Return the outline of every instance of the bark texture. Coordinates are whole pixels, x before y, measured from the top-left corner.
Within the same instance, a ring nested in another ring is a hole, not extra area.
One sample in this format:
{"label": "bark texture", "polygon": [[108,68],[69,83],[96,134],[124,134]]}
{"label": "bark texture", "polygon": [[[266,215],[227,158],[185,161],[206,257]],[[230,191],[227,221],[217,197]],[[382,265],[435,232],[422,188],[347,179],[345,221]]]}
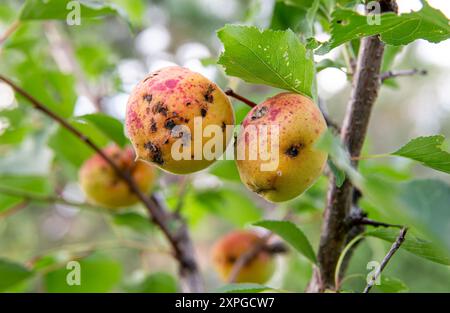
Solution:
{"label": "bark texture", "polygon": [[[384,49],[384,45],[378,36],[370,36],[362,39],[352,83],[352,90],[341,131],[341,139],[352,157],[359,156],[365,139],[373,105],[376,100],[380,86],[380,71]],[[322,292],[327,289],[335,289],[335,282],[334,278],[336,265],[339,257],[348,240],[355,236],[355,233],[360,233],[362,229],[355,229],[350,222],[350,214],[352,206],[354,189],[350,181],[346,180],[341,187],[337,187],[334,175],[330,180],[327,197],[327,204],[325,209],[318,254],[319,265],[315,270],[306,291],[311,292]],[[380,2],[382,12],[392,11],[396,12],[396,5],[394,0],[385,0]],[[357,167],[357,159],[352,164]]]}

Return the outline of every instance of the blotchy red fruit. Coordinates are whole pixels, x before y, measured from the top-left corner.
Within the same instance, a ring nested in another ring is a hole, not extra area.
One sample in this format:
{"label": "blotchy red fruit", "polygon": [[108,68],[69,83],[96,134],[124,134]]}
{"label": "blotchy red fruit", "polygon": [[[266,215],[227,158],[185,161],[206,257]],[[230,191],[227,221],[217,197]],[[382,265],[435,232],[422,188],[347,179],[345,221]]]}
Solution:
{"label": "blotchy red fruit", "polygon": [[[132,205],[138,202],[138,199],[130,189],[126,182],[119,178],[114,170],[99,154],[95,154],[83,164],[79,172],[79,179],[81,187],[90,203],[109,208],[118,208]],[[112,145],[102,150],[106,155],[113,160],[116,165],[121,169],[129,172],[142,192],[148,192],[154,183],[156,176],[156,169],[152,166],[141,161],[135,162],[135,156],[131,147],[127,147],[122,149],[116,145]]]}
{"label": "blotchy red fruit", "polygon": [[[166,171],[179,174],[192,173],[203,169],[213,163],[216,159],[206,159],[202,153],[205,143],[211,139],[211,134],[194,134],[194,121],[200,121],[202,126],[197,129],[203,130],[209,126],[214,125],[223,138],[220,142],[221,148],[214,151],[216,157],[222,155],[232,137],[232,129],[225,126],[234,124],[234,113],[229,99],[217,85],[198,73],[193,72],[183,67],[171,66],[154,72],[139,83],[132,92],[128,101],[126,115],[126,126],[127,132],[139,159],[151,162]],[[181,150],[177,148],[188,149],[187,157],[175,156],[172,150],[173,144],[176,152]],[[196,144],[200,149],[200,159],[194,155]]]}
{"label": "blotchy red fruit", "polygon": [[[237,151],[245,149],[245,157],[236,160],[241,180],[251,190],[268,200],[274,202],[280,202],[289,200],[299,195],[309,188],[322,173],[327,159],[327,154],[315,148],[314,145],[327,128],[325,120],[320,110],[310,98],[298,94],[285,92],[270,98],[253,108],[244,119],[241,131],[238,136],[237,145]],[[248,131],[260,127],[268,126],[267,152],[278,160],[278,165],[270,169],[261,167],[262,163],[268,165],[268,160],[261,157],[260,150],[256,151],[260,146],[251,144],[260,141],[262,131],[257,133]],[[272,148],[272,125],[277,125],[279,131],[277,151]],[[257,156],[256,160],[251,158],[252,153]]]}
{"label": "blotchy red fruit", "polygon": [[[232,271],[233,266],[238,259],[262,239],[260,236],[253,232],[247,231],[234,231],[221,238],[214,246],[212,252],[213,262],[221,278],[225,282],[227,282]],[[242,267],[236,278],[236,282],[241,283],[241,282],[264,283],[268,281],[274,273],[275,267],[275,263],[273,257],[268,251],[263,249],[248,263]]]}

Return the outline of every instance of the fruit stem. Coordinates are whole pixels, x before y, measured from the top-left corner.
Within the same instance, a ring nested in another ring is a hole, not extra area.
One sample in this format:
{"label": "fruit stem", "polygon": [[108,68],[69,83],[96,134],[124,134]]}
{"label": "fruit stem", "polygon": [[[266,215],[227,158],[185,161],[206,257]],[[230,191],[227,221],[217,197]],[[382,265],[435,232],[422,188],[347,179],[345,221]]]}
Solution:
{"label": "fruit stem", "polygon": [[253,108],[254,107],[258,105],[254,102],[236,93],[230,88],[229,87],[226,91],[225,89],[225,94],[238,100],[239,100],[244,103],[248,105]]}

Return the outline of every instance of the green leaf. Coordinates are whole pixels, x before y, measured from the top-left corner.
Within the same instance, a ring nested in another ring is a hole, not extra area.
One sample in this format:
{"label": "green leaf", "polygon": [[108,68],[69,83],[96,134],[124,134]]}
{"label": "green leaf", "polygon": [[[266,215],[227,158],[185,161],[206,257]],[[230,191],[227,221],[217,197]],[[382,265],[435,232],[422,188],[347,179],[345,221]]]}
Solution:
{"label": "green leaf", "polygon": [[114,118],[105,114],[100,113],[90,114],[81,116],[76,119],[87,122],[93,125],[101,132],[107,137],[118,144],[118,145],[122,147],[126,145],[128,141],[124,134],[123,124],[121,122]]}
{"label": "green leaf", "polygon": [[[44,1],[40,0],[27,0],[22,8],[20,15],[20,20],[40,20],[57,19],[66,20],[70,12],[75,12],[76,5],[79,5],[80,10],[79,10],[81,19],[86,18],[96,18],[111,15],[119,15],[124,16],[124,14],[119,7],[111,3],[106,3],[102,1],[80,0],[76,1],[66,0],[48,0]],[[70,6],[69,3],[78,3]]]}
{"label": "green leaf", "polygon": [[381,68],[381,72],[383,72],[391,70],[395,60],[395,57],[402,51],[403,47],[404,46],[397,46],[387,45],[384,50],[383,57],[383,59]]}
{"label": "green leaf", "polygon": [[167,273],[162,272],[158,272],[147,276],[144,280],[139,283],[135,285],[126,287],[127,291],[131,292],[146,293],[176,293],[178,290],[177,282],[173,276]]}
{"label": "green leaf", "polygon": [[227,25],[218,32],[218,36],[224,45],[225,51],[221,55],[218,63],[224,66],[227,74],[233,76],[237,76],[250,83],[263,84],[311,96],[314,71],[314,66],[312,58],[308,54],[306,48],[302,45],[296,35],[291,30],[281,31],[266,30],[262,31],[255,27]]}
{"label": "green leaf", "polygon": [[[406,236],[405,240],[401,247],[402,248],[416,255],[437,263],[445,265],[450,265],[450,257],[447,252],[437,248],[434,244],[430,242],[417,237],[409,231]],[[395,229],[387,228],[389,229],[377,229],[366,233],[367,236],[375,237],[392,243],[396,240],[399,230]]]}
{"label": "green leaf", "polygon": [[272,289],[272,288],[262,285],[254,283],[236,283],[232,284],[228,284],[218,289],[217,292],[222,293],[257,293]]}
{"label": "green leaf", "polygon": [[222,160],[218,162],[217,162],[210,167],[210,173],[216,176],[227,180],[239,182],[240,178],[239,173],[236,166],[236,162],[233,160]]}
{"label": "green leaf", "polygon": [[299,252],[312,262],[316,264],[317,262],[315,254],[313,249],[308,239],[300,228],[299,228],[293,223],[289,221],[285,221],[265,220],[253,224],[257,226],[263,227],[277,234],[278,235],[291,245]]}
{"label": "green leaf", "polygon": [[32,276],[33,272],[21,265],[4,259],[0,259],[0,291],[4,291],[13,286],[19,283]]}
{"label": "green leaf", "polygon": [[300,8],[305,10],[310,8],[313,4],[315,0],[282,0],[279,2],[282,2],[286,4],[287,5]]}
{"label": "green leaf", "polygon": [[49,183],[48,178],[44,177],[25,175],[27,176],[19,175],[0,175],[0,212],[8,210],[18,205],[23,202],[25,198],[17,195],[14,193],[25,193],[28,195],[36,195],[43,196],[48,195],[51,191],[51,187]]}
{"label": "green leaf", "polygon": [[404,146],[398,150],[392,153],[392,155],[400,156],[414,160],[420,162],[425,166],[450,174],[450,153],[441,149],[441,147],[445,139],[445,137],[441,135],[435,135],[437,136],[421,137],[413,139]]}
{"label": "green leaf", "polygon": [[380,290],[385,293],[393,293],[408,292],[409,288],[407,286],[404,282],[397,278],[391,277],[385,276],[387,275],[382,274],[380,278],[381,279],[380,284],[381,285],[375,285],[375,288]]}
{"label": "green leaf", "polygon": [[24,199],[20,197],[6,195],[1,193],[1,190],[0,192],[0,212],[6,211],[18,205],[24,201]]}
{"label": "green leaf", "polygon": [[13,191],[24,192],[28,194],[40,195],[44,196],[49,194],[51,190],[51,186],[49,182],[48,177],[32,176],[26,175],[0,175],[0,187],[6,189]]}
{"label": "green leaf", "polygon": [[345,180],[345,172],[334,165],[333,161],[329,159],[328,161],[328,165],[333,173],[333,174],[335,178],[335,183],[337,187],[341,187],[343,183]]}
{"label": "green leaf", "polygon": [[[349,153],[345,148],[341,140],[336,136],[328,129],[315,144],[316,148],[328,153],[331,160],[336,168],[346,173],[347,176],[351,179],[353,184],[359,188],[363,190],[364,179],[356,169],[352,165],[350,159]],[[339,173],[340,179],[343,174]]]}
{"label": "green leaf", "polygon": [[342,70],[340,69],[345,68],[345,64],[344,64],[338,60],[324,59],[322,60],[316,64],[316,71],[319,72],[327,68],[336,68]]}
{"label": "green leaf", "polygon": [[433,179],[425,179],[423,180],[413,180],[401,185],[400,197],[402,201],[408,208],[408,212],[414,222],[414,224],[425,232],[446,245],[450,252],[450,227],[447,225],[450,220],[450,186],[441,180]]}
{"label": "green leaf", "polygon": [[239,191],[224,188],[220,191],[212,189],[200,190],[196,190],[192,193],[188,194],[185,205],[187,209],[185,212],[188,216],[196,211],[205,212],[210,212],[230,222],[237,227],[242,227],[248,223],[261,219],[261,211],[252,200]]}
{"label": "green leaf", "polygon": [[[75,80],[73,76],[69,74],[65,74],[39,67],[38,65],[34,64],[30,66],[31,60],[21,65],[17,70],[21,74],[17,74],[21,77],[21,87],[42,103],[52,111],[65,118],[68,118],[72,116],[77,96],[75,89]],[[18,95],[19,100],[23,98]]]}
{"label": "green leaf", "polygon": [[270,25],[270,29],[277,30],[284,30],[291,29],[296,32],[302,32],[302,30],[307,28],[306,11],[305,9],[300,8],[287,5],[281,1],[277,1],[274,8]]}
{"label": "green leaf", "polygon": [[[81,166],[85,160],[91,156],[94,152],[94,151],[78,138],[64,128],[58,127],[57,131],[50,137],[48,144],[54,151],[57,156],[68,162],[77,168]],[[72,121],[71,124],[92,140],[97,145],[101,147],[105,146],[110,141],[108,137],[107,137],[92,124],[81,123],[76,121]]]}
{"label": "green leaf", "polygon": [[125,213],[120,213],[116,214],[113,216],[113,220],[116,225],[124,226],[134,230],[140,233],[148,232],[152,229],[152,225],[147,217],[144,216],[140,214],[132,212],[129,212]]}
{"label": "green leaf", "polygon": [[44,284],[47,292],[61,292],[65,293],[70,292],[96,292],[100,293],[109,292],[119,283],[122,275],[122,269],[121,264],[114,260],[98,254],[95,254],[79,261],[81,278],[80,285],[69,285],[66,280],[67,276],[74,269],[66,269],[65,265],[61,268],[47,273],[44,277]]}
{"label": "green leaf", "polygon": [[323,54],[340,45],[351,40],[377,34],[381,34],[381,38],[385,43],[396,46],[409,44],[417,39],[424,39],[433,43],[437,43],[450,38],[450,27],[447,17],[440,11],[433,8],[423,1],[423,7],[420,11],[398,15],[391,13],[385,13],[381,15],[381,19],[379,25],[370,25],[368,22],[368,17],[360,15],[352,9],[345,9],[341,8],[334,11],[332,15],[332,24],[331,39],[319,48],[315,53]]}

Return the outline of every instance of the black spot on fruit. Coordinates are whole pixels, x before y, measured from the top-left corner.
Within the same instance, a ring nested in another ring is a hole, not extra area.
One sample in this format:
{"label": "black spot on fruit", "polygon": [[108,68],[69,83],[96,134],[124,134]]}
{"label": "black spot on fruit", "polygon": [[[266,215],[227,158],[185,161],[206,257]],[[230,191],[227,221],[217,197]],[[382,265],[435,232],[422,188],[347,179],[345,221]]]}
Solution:
{"label": "black spot on fruit", "polygon": [[226,262],[230,264],[234,264],[237,260],[237,258],[233,256],[228,256],[226,260]]}
{"label": "black spot on fruit", "polygon": [[268,108],[266,106],[262,106],[264,107],[259,108],[253,112],[252,117],[251,115],[251,120],[255,120],[261,118],[267,114]]}
{"label": "black spot on fruit", "polygon": [[206,100],[207,102],[212,103],[213,101],[213,97],[212,93],[213,93],[215,89],[214,86],[210,84],[207,89],[204,95],[205,102]]}
{"label": "black spot on fruit", "polygon": [[150,103],[152,100],[152,95],[150,94],[146,95],[144,95],[143,99],[148,102]]}
{"label": "black spot on fruit", "polygon": [[299,153],[299,151],[303,148],[303,144],[296,144],[298,145],[293,145],[288,148],[285,152],[285,154],[292,158],[296,157]]}
{"label": "black spot on fruit", "polygon": [[157,130],[157,126],[155,121],[152,117],[151,121],[151,125],[150,129],[151,127],[151,132],[156,132]]}
{"label": "black spot on fruit", "polygon": [[186,102],[186,106],[190,106],[191,104],[191,102]]}
{"label": "black spot on fruit", "polygon": [[164,161],[162,157],[161,149],[155,144],[150,141],[148,141],[148,142],[144,144],[144,148],[148,150],[152,161],[160,165],[164,163]]}
{"label": "black spot on fruit", "polygon": [[167,119],[164,125],[165,128],[171,130],[176,126],[175,122],[171,119]]}
{"label": "black spot on fruit", "polygon": [[203,108],[201,108],[200,112],[202,117],[205,117],[207,113],[207,109]]}
{"label": "black spot on fruit", "polygon": [[162,102],[158,102],[152,109],[153,113],[159,113],[165,116],[167,116],[168,108]]}

